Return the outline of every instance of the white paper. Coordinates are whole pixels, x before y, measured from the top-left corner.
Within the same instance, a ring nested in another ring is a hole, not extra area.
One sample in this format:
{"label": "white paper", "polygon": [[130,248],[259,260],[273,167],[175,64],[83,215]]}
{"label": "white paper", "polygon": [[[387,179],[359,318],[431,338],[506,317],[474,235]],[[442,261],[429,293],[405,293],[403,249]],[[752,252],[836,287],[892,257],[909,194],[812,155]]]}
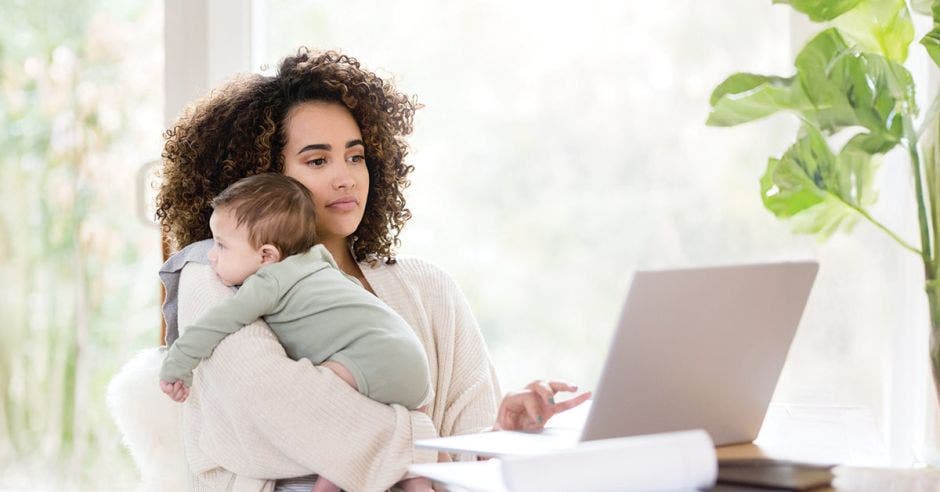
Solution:
{"label": "white paper", "polygon": [[513,492],[544,491],[564,491],[577,490],[587,492],[634,490],[655,491],[689,490],[710,487],[717,477],[717,459],[712,441],[705,431],[697,430],[586,442],[573,449],[549,454],[524,457],[506,457],[501,466],[504,484]]}
{"label": "white paper", "polygon": [[499,458],[483,461],[439,463],[418,464],[409,466],[409,472],[423,476],[452,487],[454,486],[471,491],[490,492],[508,492],[503,482],[501,470],[501,464]]}
{"label": "white paper", "polygon": [[687,431],[585,442],[572,449],[536,455],[511,457],[478,462],[413,465],[409,470],[437,481],[474,490],[500,492],[505,490],[514,492],[575,490],[587,492],[622,491],[634,490],[659,491],[691,490],[711,487],[717,478],[717,459],[712,441],[704,430]]}

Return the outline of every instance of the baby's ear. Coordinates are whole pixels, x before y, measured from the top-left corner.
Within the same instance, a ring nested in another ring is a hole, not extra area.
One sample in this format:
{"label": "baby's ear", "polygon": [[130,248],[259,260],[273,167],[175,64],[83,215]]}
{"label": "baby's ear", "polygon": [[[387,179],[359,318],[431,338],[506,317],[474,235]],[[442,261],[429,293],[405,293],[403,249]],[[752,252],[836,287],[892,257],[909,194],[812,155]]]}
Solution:
{"label": "baby's ear", "polygon": [[281,256],[280,252],[276,246],[270,244],[266,244],[261,247],[262,264],[267,264],[279,262],[281,260]]}

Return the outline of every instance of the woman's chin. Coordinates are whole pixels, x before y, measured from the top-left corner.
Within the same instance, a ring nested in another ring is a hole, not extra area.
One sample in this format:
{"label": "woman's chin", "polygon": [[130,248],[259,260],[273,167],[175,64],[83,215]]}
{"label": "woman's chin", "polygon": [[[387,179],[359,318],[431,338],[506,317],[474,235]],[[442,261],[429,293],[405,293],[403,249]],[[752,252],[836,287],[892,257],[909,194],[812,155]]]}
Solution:
{"label": "woman's chin", "polygon": [[335,224],[327,230],[323,231],[317,231],[317,233],[320,237],[320,242],[327,244],[345,241],[350,236],[352,236],[359,224],[356,222],[355,227],[351,224],[339,225],[341,224]]}
{"label": "woman's chin", "polygon": [[318,232],[322,238],[330,237],[335,238],[347,238],[355,233],[361,221],[361,218],[353,218],[351,217],[347,220],[337,220],[327,225],[321,233],[318,229]]}

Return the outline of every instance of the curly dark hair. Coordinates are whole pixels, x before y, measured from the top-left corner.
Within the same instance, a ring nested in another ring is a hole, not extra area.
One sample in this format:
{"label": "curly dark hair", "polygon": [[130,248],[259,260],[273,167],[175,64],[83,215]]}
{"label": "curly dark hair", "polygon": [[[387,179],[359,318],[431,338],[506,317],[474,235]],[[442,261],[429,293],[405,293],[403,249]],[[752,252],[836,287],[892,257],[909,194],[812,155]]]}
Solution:
{"label": "curly dark hair", "polygon": [[212,236],[208,226],[212,198],[240,178],[267,172],[282,173],[284,168],[283,150],[286,144],[286,120],[291,109],[302,103],[316,101],[335,102],[345,106],[358,124],[363,138],[370,181],[367,203],[362,221],[350,238],[355,261],[384,259],[394,264],[394,248],[399,245],[398,236],[412,213],[406,208],[403,191],[409,184],[407,177],[414,167],[403,162],[409,150],[404,138],[413,131],[413,114],[419,106],[413,99],[397,91],[391,83],[364,69],[356,59],[333,51],[316,52],[302,46],[295,55],[283,59],[275,76],[240,75],[187,108],[174,125],[166,131],[163,153],[162,183],[156,201],[156,214],[173,247],[178,248]]}

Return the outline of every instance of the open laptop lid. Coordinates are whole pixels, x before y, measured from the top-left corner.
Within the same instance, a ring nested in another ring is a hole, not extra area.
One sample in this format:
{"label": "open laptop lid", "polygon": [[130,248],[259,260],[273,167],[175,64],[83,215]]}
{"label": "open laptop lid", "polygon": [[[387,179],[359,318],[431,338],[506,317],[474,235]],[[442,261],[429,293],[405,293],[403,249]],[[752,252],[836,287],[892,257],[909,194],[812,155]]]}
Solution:
{"label": "open laptop lid", "polygon": [[699,428],[705,429],[717,445],[752,441],[757,435],[802,313],[818,268],[817,262],[793,262],[661,271],[642,271],[635,274],[610,346],[601,379],[592,402],[552,418],[544,433],[502,431],[444,437],[417,441],[415,446],[457,453],[470,453],[495,457],[544,453],[575,446],[579,440],[594,440]]}
{"label": "open laptop lid", "polygon": [[818,269],[818,262],[807,261],[659,271],[640,271],[635,274],[605,365],[581,439],[588,440],[698,428],[706,429],[717,445],[752,441],[757,436]]}

